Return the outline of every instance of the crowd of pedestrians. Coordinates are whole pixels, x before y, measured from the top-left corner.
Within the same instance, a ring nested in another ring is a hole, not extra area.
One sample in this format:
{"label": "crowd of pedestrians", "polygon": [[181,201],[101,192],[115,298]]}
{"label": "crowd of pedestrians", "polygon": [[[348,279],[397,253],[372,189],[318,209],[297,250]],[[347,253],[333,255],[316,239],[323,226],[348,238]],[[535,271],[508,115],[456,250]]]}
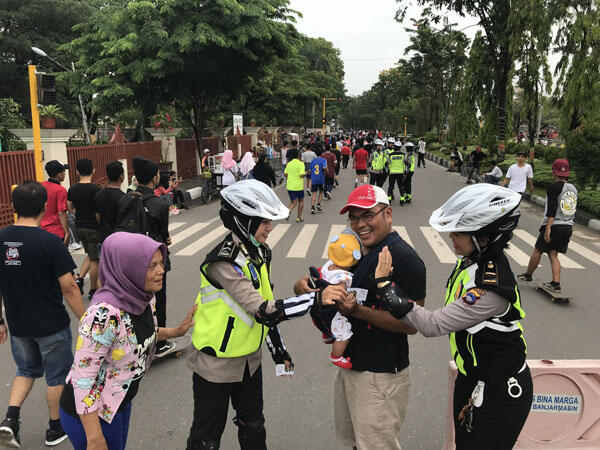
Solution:
{"label": "crowd of pedestrians", "polygon": [[[266,449],[266,429],[263,411],[262,344],[265,340],[280,374],[293,374],[294,364],[282,336],[283,322],[309,315],[326,343],[332,343],[330,360],[337,368],[334,384],[334,429],[340,443],[350,447],[400,449],[400,431],[405,418],[411,382],[408,335],[419,332],[426,336],[450,335],[451,351],[459,370],[454,392],[454,423],[457,448],[512,448],[523,426],[531,406],[532,380],[525,359],[525,339],[519,322],[525,315],[518,287],[504,251],[520,218],[518,207],[528,183],[532,191],[532,169],[522,154],[499,186],[502,173],[494,163],[484,182],[462,188],[431,214],[430,225],[440,232],[449,232],[459,259],[449,278],[443,308],[425,310],[426,268],[418,253],[393,230],[395,194],[401,206],[413,202],[412,180],[416,168],[425,167],[425,141],[420,137],[416,145],[405,138],[361,131],[338,136],[312,137],[301,144],[291,140],[281,155],[289,206],[284,205],[274,191],[277,176],[263,153],[246,153],[239,163],[227,149],[222,157],[223,181],[219,217],[229,233],[208,252],[200,267],[197,301],[177,327],[167,328],[167,272],[171,269],[169,217],[186,207],[175,172],[160,172],[155,162],[139,157],[132,159],[135,178],[126,193],[121,188],[127,177],[119,160],[106,165],[107,183],[102,189],[92,182],[95,170],[90,159],[76,161],[78,181],[68,191],[61,185],[68,167],[55,160],[46,164],[48,182],[24,182],[14,190],[12,200],[18,218],[15,224],[0,231],[0,246],[5,259],[0,274],[0,304],[5,306],[7,323],[0,316],[0,344],[9,339],[17,372],[12,384],[6,416],[0,424],[0,445],[20,447],[20,410],[36,378],[46,377],[49,420],[45,443],[51,447],[69,438],[75,449],[125,449],[133,404],[141,381],[155,356],[174,350],[175,338],[191,332],[192,350],[188,359],[194,404],[186,450],[218,450],[232,401],[241,449]],[[293,297],[275,299],[271,275],[272,253],[266,242],[276,220],[289,220],[295,211],[297,223],[303,222],[305,192],[311,199],[311,215],[319,214],[338,186],[340,170],[347,170],[351,159],[355,185],[339,215],[346,215],[349,227],[328,241],[328,261],[293,283]],[[552,167],[556,182],[548,189],[544,219],[527,272],[517,277],[529,282],[543,253],[550,255],[553,279],[547,287],[560,291],[560,265],[557,254],[567,251],[578,192],[569,181],[569,162],[558,159]],[[71,235],[66,212],[75,214],[75,231],[84,249],[90,276],[87,308],[83,305],[83,271],[79,274],[67,246]],[[476,178],[486,155],[479,147],[470,154],[467,184]],[[74,354],[69,317],[62,298],[80,321]],[[463,156],[454,148],[452,160],[460,171]]]}

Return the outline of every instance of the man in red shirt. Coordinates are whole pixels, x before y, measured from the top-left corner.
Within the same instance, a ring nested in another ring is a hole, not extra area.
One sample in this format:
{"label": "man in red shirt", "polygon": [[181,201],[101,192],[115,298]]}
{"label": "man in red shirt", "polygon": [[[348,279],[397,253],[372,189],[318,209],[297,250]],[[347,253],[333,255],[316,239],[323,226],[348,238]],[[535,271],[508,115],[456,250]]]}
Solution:
{"label": "man in red shirt", "polygon": [[51,160],[44,166],[49,178],[42,183],[47,192],[47,200],[46,211],[41,223],[41,227],[47,231],[58,236],[67,246],[69,241],[69,231],[67,219],[67,190],[60,184],[65,178],[65,170],[69,168],[68,165],[64,165],[55,160]]}
{"label": "man in red shirt", "polygon": [[324,194],[327,199],[331,199],[330,193],[333,188],[334,183],[335,179],[335,167],[337,163],[337,159],[335,155],[331,150],[330,143],[325,145],[326,150],[322,156],[327,162],[327,166],[325,172],[325,194]]}
{"label": "man in red shirt", "polygon": [[351,153],[351,149],[349,146],[348,141],[345,141],[344,144],[341,149],[342,159],[343,169],[347,169],[348,164]]}
{"label": "man in red shirt", "polygon": [[367,162],[369,157],[369,153],[362,147],[354,151],[353,162],[353,167],[356,170],[355,187],[357,187],[359,183],[359,179],[361,184],[367,184]]}

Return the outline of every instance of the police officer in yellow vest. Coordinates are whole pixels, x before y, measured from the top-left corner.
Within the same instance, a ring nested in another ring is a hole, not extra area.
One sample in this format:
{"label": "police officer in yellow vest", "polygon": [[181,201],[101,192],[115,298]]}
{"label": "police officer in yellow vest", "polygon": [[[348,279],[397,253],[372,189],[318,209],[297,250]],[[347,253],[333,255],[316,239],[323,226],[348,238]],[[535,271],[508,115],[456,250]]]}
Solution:
{"label": "police officer in yellow vest", "polygon": [[388,156],[389,179],[388,192],[388,198],[390,202],[394,199],[394,187],[396,183],[400,193],[400,205],[403,205],[405,201],[404,182],[405,168],[405,155],[403,151],[403,143],[399,140],[394,142],[394,149]]}
{"label": "police officer in yellow vest", "polygon": [[370,179],[370,185],[376,185],[381,187],[385,181],[386,176],[385,173],[385,168],[386,156],[384,152],[383,146],[383,142],[381,139],[377,139],[374,141],[375,147],[371,153],[369,159],[369,169],[371,174]]}
{"label": "police officer in yellow vest", "polygon": [[414,327],[426,337],[449,334],[451,351],[458,370],[454,391],[454,411],[455,441],[457,450],[472,449],[512,449],[527,418],[531,405],[533,391],[531,375],[526,362],[526,345],[520,321],[525,317],[518,286],[504,251],[518,223],[521,195],[503,187],[487,184],[478,184],[466,187],[457,192],[440,208],[432,213],[429,224],[437,230],[449,232],[459,259],[446,284],[445,306],[434,311],[429,311],[400,296],[386,278],[390,271],[391,258],[387,250],[381,253],[376,275],[380,292],[392,314]]}
{"label": "police officer in yellow vest", "polygon": [[265,242],[272,228],[272,221],[286,218],[290,212],[269,186],[257,180],[243,180],[221,190],[222,201],[220,215],[224,226],[232,231],[206,257],[200,268],[200,291],[196,300],[197,307],[192,342],[194,349],[187,364],[193,371],[194,415],[186,450],[217,450],[226,424],[230,397],[237,414],[233,421],[238,427],[238,439],[242,450],[266,450],[266,431],[264,425],[262,388],[261,347],[265,339],[276,364],[284,364],[287,373],[293,369],[292,360],[283,343],[277,322],[306,314],[314,303],[320,304],[321,298],[340,298],[339,288],[275,301],[271,279],[271,251]]}
{"label": "police officer in yellow vest", "polygon": [[407,142],[405,145],[406,152],[405,163],[404,188],[405,196],[405,203],[411,203],[412,199],[412,178],[414,174],[415,168],[416,158],[414,152],[414,144],[411,142]]}

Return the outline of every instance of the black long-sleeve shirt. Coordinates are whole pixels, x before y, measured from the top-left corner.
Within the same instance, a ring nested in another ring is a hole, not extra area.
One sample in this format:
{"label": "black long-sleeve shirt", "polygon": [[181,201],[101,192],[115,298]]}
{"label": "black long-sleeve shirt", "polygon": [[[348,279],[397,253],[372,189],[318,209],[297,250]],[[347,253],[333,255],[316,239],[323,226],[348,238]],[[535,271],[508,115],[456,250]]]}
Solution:
{"label": "black long-sleeve shirt", "polygon": [[258,162],[255,166],[252,171],[253,178],[258,180],[266,184],[270,187],[276,185],[276,179],[275,174],[273,169],[268,162],[264,161],[265,162]]}

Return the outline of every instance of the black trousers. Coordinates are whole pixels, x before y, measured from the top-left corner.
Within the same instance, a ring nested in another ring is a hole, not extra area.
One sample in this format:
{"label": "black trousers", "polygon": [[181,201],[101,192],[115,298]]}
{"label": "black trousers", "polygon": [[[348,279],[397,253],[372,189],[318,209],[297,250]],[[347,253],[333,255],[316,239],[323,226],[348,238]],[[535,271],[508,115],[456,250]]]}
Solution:
{"label": "black trousers", "polygon": [[343,168],[346,169],[347,169],[348,164],[350,155],[342,155]]}
{"label": "black trousers", "polygon": [[417,167],[421,167],[421,162],[423,165],[423,167],[426,167],[425,162],[425,155],[424,153],[420,153],[418,152],[417,154],[418,158]]}
{"label": "black trousers", "polygon": [[405,194],[412,194],[412,177],[414,173],[415,172],[407,172],[404,177],[404,188]]}
{"label": "black trousers", "polygon": [[238,425],[238,437],[242,450],[266,450],[266,434],[264,430],[262,376],[261,365],[251,377],[248,366],[246,366],[243,381],[236,383],[213,383],[194,373],[193,378],[194,412],[193,420],[188,441],[188,450],[199,448],[202,441],[219,441],[226,426],[230,398],[238,420],[245,424],[258,424],[257,428],[262,428],[263,432],[261,436],[256,436],[252,439],[248,439],[248,433]]}
{"label": "black trousers", "polygon": [[155,293],[156,303],[156,309],[157,323],[159,327],[166,327],[166,303],[167,281],[167,272],[165,271],[163,275],[163,281],[161,290]]}
{"label": "black trousers", "polygon": [[176,189],[172,191],[173,195],[173,204],[177,205],[181,205],[185,204],[185,200],[183,192],[177,189]]}
{"label": "black trousers", "polygon": [[392,196],[393,198],[394,187],[396,183],[397,185],[400,193],[400,197],[404,197],[404,174],[400,173],[396,174],[390,172],[389,179],[388,192],[388,196]]}
{"label": "black trousers", "polygon": [[477,379],[458,375],[455,383],[453,411],[454,411],[455,440],[456,450],[507,450],[512,449],[523,427],[531,408],[533,388],[530,370],[528,366],[523,372],[514,376],[523,390],[519,398],[512,398],[508,392],[507,379],[485,382],[482,406],[473,408],[472,431],[467,431],[466,425],[461,425],[458,419],[459,413],[468,402],[477,383]]}

